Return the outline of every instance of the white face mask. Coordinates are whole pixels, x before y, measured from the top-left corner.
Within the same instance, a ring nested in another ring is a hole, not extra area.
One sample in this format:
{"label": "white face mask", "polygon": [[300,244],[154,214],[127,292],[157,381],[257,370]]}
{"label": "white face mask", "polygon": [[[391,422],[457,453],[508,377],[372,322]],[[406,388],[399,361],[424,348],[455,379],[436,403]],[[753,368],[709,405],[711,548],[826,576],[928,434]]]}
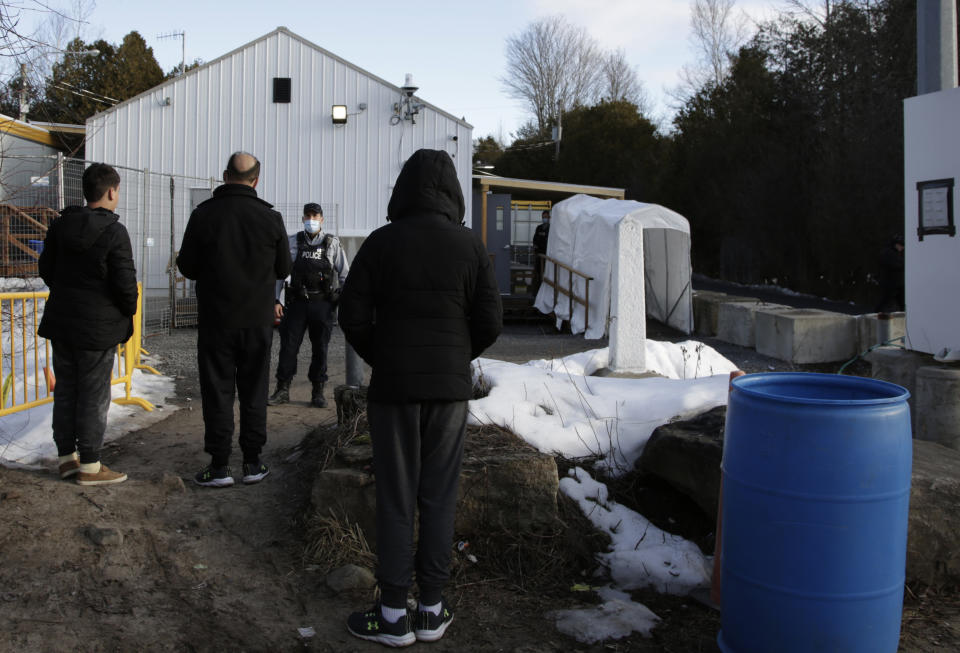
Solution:
{"label": "white face mask", "polygon": [[310,234],[315,234],[319,232],[321,227],[321,221],[316,219],[303,220],[303,222],[305,231]]}

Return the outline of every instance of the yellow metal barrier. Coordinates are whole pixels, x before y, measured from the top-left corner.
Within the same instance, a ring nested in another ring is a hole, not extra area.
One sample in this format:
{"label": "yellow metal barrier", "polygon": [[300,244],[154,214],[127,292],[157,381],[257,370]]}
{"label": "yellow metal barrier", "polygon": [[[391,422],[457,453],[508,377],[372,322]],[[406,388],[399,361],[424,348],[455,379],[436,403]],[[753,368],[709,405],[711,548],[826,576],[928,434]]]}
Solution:
{"label": "yellow metal barrier", "polygon": [[[3,378],[0,396],[0,417],[52,402],[55,387],[50,342],[36,334],[39,320],[38,302],[47,300],[50,292],[32,292],[0,293],[0,374]],[[138,284],[137,310],[133,317],[134,333],[126,343],[117,347],[117,364],[112,372],[111,385],[125,383],[125,396],[112,401],[124,405],[135,404],[151,412],[154,407],[148,400],[132,395],[132,374],[134,369],[141,369],[159,375],[157,370],[141,363],[141,336],[142,286]]]}

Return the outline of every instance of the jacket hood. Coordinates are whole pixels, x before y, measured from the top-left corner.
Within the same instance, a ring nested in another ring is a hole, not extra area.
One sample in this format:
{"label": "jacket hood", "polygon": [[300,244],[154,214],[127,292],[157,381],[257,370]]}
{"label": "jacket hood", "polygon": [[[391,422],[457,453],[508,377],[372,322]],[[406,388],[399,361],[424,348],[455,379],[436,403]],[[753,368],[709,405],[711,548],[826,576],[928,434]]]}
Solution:
{"label": "jacket hood", "polygon": [[419,149],[405,163],[397,179],[388,207],[388,214],[391,220],[401,219],[409,215],[431,213],[444,215],[453,223],[459,225],[465,213],[464,198],[453,162],[448,152],[426,149]]}
{"label": "jacket hood", "polygon": [[90,248],[107,228],[119,220],[119,216],[105,208],[91,208],[84,206],[72,206],[64,209],[60,214],[63,221],[62,231],[64,242],[68,248],[77,251],[84,251]]}

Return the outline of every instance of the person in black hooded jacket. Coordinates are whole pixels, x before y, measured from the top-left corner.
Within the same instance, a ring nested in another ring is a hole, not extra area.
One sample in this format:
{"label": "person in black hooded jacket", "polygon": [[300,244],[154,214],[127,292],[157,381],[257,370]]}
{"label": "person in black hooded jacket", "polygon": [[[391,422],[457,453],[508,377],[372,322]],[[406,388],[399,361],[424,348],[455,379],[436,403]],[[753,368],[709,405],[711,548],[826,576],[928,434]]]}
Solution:
{"label": "person in black hooded jacket", "polygon": [[38,263],[39,272],[50,291],[37,334],[52,342],[54,371],[56,378],[52,426],[59,457],[61,478],[75,476],[80,485],[101,485],[123,482],[128,476],[109,469],[99,461],[110,400],[110,377],[117,345],[127,341],[133,332],[132,316],[136,313],[138,293],[136,274],[128,232],[114,212],[119,200],[120,176],[111,166],[93,163],[83,174],[83,194],[89,205],[67,207],[50,225]]}
{"label": "person in black hooded jacket", "polygon": [[[388,208],[390,224],[375,230],[362,244],[341,294],[339,322],[347,340],[372,369],[367,401],[376,477],[379,604],[369,611],[353,613],[348,619],[348,630],[357,637],[395,646],[440,639],[452,619],[452,611],[440,594],[447,581],[467,410],[473,391],[470,362],[496,341],[502,327],[502,306],[486,247],[472,231],[462,225],[464,202],[453,161],[447,152],[423,149],[414,153],[400,171]],[[404,606],[415,567],[420,603],[412,621]],[[419,542],[414,550],[414,510],[419,509]]]}

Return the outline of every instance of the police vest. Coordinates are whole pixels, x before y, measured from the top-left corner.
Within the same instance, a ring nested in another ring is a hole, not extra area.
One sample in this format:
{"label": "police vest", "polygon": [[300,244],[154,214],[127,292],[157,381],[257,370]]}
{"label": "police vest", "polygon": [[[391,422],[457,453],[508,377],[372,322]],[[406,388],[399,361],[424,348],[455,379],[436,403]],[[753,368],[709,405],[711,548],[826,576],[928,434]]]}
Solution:
{"label": "police vest", "polygon": [[328,297],[333,290],[336,277],[335,271],[328,255],[328,250],[333,238],[332,234],[326,234],[319,244],[314,245],[308,244],[305,232],[301,231],[297,233],[297,254],[292,268],[291,284],[293,288],[311,293],[320,293]]}

